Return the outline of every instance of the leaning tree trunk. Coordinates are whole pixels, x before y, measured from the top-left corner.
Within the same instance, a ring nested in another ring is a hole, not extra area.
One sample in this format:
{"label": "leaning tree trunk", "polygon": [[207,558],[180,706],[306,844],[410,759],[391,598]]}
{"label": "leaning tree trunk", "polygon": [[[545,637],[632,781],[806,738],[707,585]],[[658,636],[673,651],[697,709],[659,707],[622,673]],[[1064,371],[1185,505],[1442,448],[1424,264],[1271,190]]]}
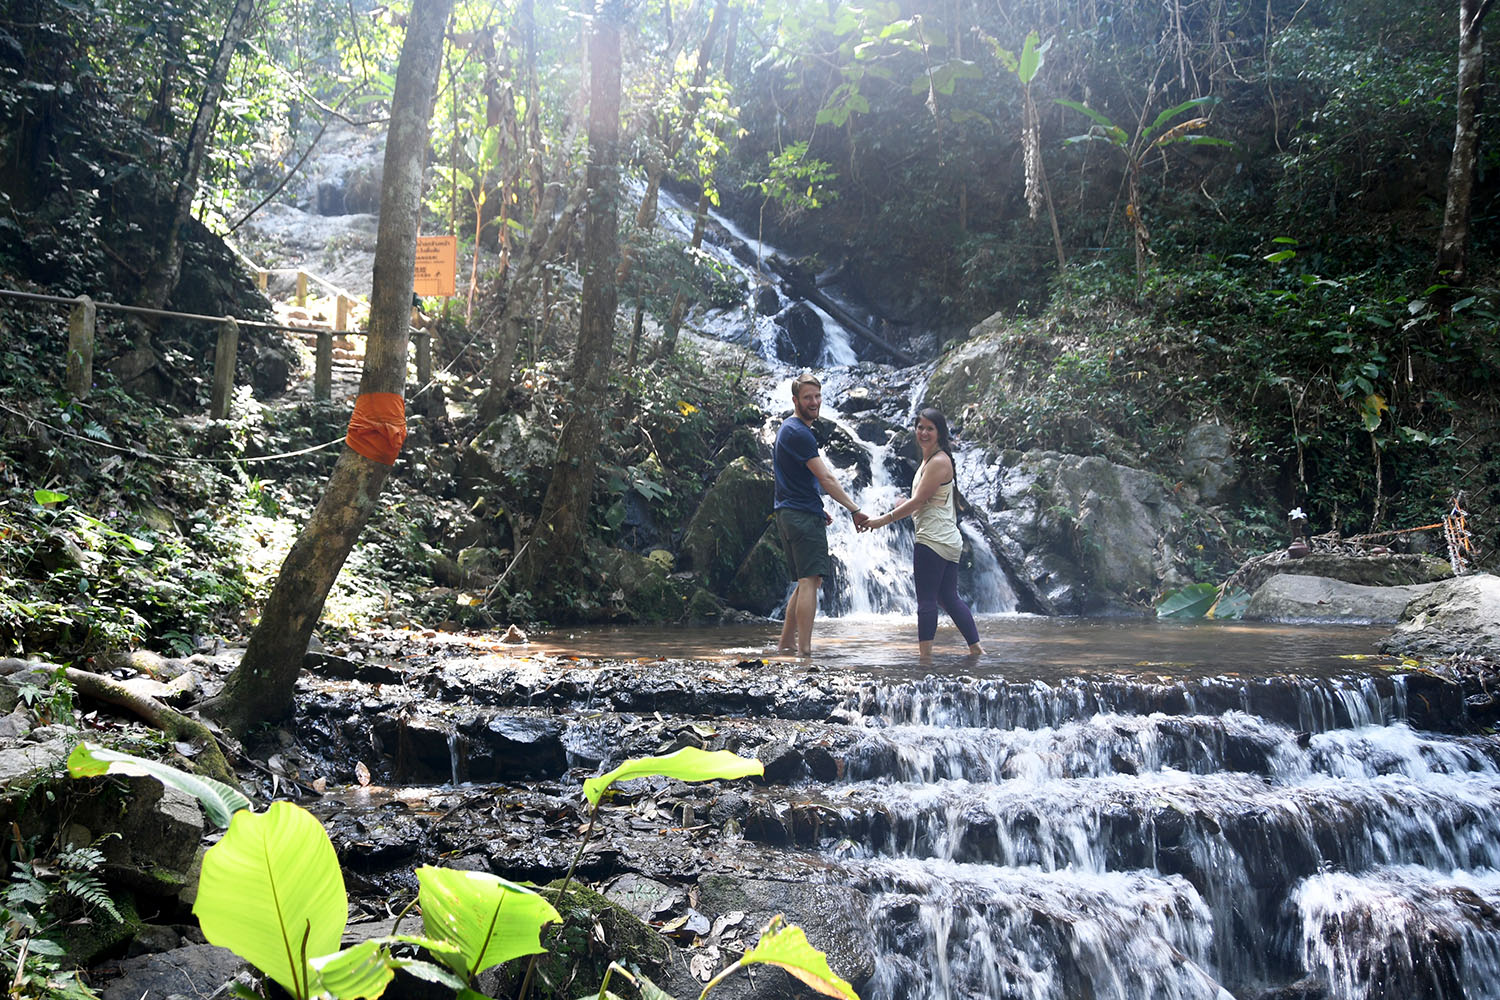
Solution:
{"label": "leaning tree trunk", "polygon": [[209,705],[210,714],[232,731],[242,734],[254,723],[287,715],[310,637],[340,569],[372,513],[405,434],[403,392],[405,383],[409,317],[420,210],[421,182],[445,27],[453,0],[426,0],[414,4],[399,62],[386,147],[383,184],[371,298],[370,329],[359,397],[350,424],[349,440],[332,473],[324,496],[287,556],[243,658],[219,697]]}
{"label": "leaning tree trunk", "polygon": [[191,208],[213,132],[214,122],[235,49],[244,37],[255,7],[255,0],[236,0],[228,16],[217,55],[205,84],[193,125],[187,140],[179,179],[165,237],[144,280],[139,304],[154,309],[164,308],[179,280],[183,258],[182,233],[191,215]]}
{"label": "leaning tree trunk", "polygon": [[1439,280],[1451,285],[1461,285],[1466,281],[1468,243],[1473,185],[1478,143],[1477,109],[1484,78],[1484,63],[1481,28],[1493,0],[1460,0],[1458,91],[1455,140],[1448,175],[1444,219],[1435,261],[1435,270]]}
{"label": "leaning tree trunk", "polygon": [[588,190],[581,268],[583,272],[579,331],[571,378],[572,396],[559,442],[552,475],[519,575],[525,584],[537,583],[545,570],[564,569],[576,560],[586,533],[588,511],[597,461],[617,305],[618,224],[617,219],[621,43],[620,0],[603,0],[596,6],[589,43],[590,80]]}

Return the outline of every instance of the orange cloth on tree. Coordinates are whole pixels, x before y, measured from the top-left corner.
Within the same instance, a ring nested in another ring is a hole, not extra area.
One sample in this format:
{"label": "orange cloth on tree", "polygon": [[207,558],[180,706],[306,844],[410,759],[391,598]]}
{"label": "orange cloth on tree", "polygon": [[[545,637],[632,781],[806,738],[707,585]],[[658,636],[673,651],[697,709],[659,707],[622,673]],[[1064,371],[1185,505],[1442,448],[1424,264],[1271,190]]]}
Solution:
{"label": "orange cloth on tree", "polygon": [[358,395],[346,437],[346,444],[358,454],[382,464],[394,465],[407,434],[403,396],[396,393],[367,393]]}

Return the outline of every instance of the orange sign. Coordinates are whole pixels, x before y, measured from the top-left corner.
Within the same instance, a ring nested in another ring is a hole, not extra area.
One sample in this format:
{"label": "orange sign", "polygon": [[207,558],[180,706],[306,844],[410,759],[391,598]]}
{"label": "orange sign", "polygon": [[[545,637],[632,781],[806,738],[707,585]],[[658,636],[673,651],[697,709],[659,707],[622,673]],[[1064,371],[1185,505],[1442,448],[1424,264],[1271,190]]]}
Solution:
{"label": "orange sign", "polygon": [[451,296],[455,295],[457,242],[455,236],[419,236],[417,240],[414,276],[414,294],[422,296]]}

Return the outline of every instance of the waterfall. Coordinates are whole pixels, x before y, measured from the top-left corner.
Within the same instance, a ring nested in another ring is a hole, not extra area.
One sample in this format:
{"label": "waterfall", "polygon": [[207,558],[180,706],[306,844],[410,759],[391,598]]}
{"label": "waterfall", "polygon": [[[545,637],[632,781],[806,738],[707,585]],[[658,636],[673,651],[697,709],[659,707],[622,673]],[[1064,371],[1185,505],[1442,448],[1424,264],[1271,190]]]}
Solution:
{"label": "waterfall", "polygon": [[[916,604],[911,570],[913,541],[910,521],[869,533],[857,533],[846,511],[838,510],[829,531],[830,554],[836,567],[826,584],[821,613],[830,616],[914,615]],[[777,373],[761,400],[762,409],[773,415],[764,432],[769,440],[790,408],[791,367],[777,359],[778,328],[773,317],[762,315],[752,305],[756,290],[778,284],[761,263],[773,255],[788,256],[714,213],[712,219],[749,252],[743,256],[706,240],[703,249],[722,266],[740,275],[752,292],[746,303],[729,309],[705,310],[692,315],[693,326],[708,336],[752,347]],[[863,452],[852,468],[842,468],[830,460],[847,492],[864,510],[880,514],[910,495],[892,479],[891,468],[901,462],[888,441],[870,442],[837,410],[838,396],[831,390],[838,374],[858,362],[849,330],[826,311],[810,303],[803,303],[822,324],[823,337],[815,368],[826,383],[822,417]],[[973,564],[961,574],[961,594],[976,613],[1014,612],[1017,597],[983,534],[970,525],[963,526]],[[999,467],[987,464],[981,455],[956,441],[955,461],[961,491],[983,482],[980,493],[992,497]],[[691,210],[665,191],[661,199],[661,216],[672,231],[685,236],[691,232]],[[906,408],[906,425],[911,427],[924,400],[927,379],[925,371],[916,376]]]}

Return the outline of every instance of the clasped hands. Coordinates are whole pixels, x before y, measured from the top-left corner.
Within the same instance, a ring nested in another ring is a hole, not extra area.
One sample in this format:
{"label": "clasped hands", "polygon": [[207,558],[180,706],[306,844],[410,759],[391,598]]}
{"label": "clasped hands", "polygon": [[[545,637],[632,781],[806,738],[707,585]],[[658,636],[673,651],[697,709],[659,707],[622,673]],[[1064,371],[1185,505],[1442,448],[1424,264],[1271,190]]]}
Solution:
{"label": "clasped hands", "polygon": [[857,532],[862,533],[880,528],[890,523],[890,519],[886,517],[873,518],[861,511],[853,514]]}

